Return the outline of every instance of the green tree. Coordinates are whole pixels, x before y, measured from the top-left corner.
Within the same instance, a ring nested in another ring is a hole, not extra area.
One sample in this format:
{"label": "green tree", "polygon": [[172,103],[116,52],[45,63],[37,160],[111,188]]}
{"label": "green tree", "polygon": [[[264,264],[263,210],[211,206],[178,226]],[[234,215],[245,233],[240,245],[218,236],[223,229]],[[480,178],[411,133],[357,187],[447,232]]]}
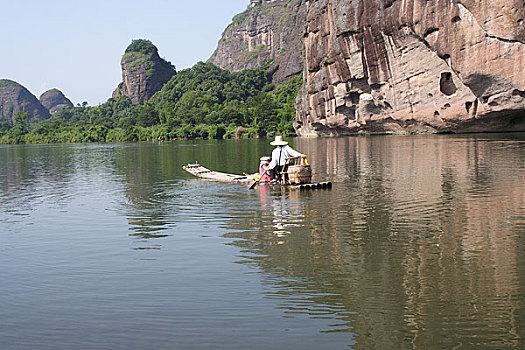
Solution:
{"label": "green tree", "polygon": [[27,120],[29,115],[27,112],[17,111],[14,116],[15,123],[14,127],[10,129],[7,133],[8,138],[10,139],[10,143],[20,144],[21,143],[25,143],[24,136],[28,133],[28,129]]}
{"label": "green tree", "polygon": [[155,125],[159,123],[159,113],[151,106],[147,105],[140,108],[139,108],[136,119],[136,124],[142,127],[147,127]]}

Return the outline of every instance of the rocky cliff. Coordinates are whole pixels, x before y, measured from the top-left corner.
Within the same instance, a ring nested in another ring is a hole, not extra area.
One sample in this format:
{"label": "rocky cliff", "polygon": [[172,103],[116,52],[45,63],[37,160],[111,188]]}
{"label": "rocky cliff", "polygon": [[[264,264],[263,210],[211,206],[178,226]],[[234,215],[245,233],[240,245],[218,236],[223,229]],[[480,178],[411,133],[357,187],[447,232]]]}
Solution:
{"label": "rocky cliff", "polygon": [[332,135],[362,133],[403,133],[525,130],[525,8],[522,1],[512,0],[284,0],[264,1],[252,1],[247,10],[235,17],[226,31],[210,61],[221,67],[234,71],[266,65],[273,62],[274,81],[279,82],[303,70],[304,83],[297,100],[296,131],[301,135]]}
{"label": "rocky cliff", "polygon": [[126,50],[121,60],[122,76],[123,81],[119,85],[111,97],[126,96],[130,97],[132,102],[136,104],[140,104],[150,99],[176,72],[174,66],[160,57],[157,49],[150,41],[141,39],[137,40],[133,40]]}
{"label": "rocky cliff", "polygon": [[49,112],[52,115],[62,110],[66,109],[70,109],[74,107],[73,103],[67,98],[64,95],[60,90],[56,89],[52,89],[45,92],[40,96],[39,101]]}
{"label": "rocky cliff", "polygon": [[238,71],[250,68],[257,68],[266,66],[273,72],[273,82],[278,83],[284,81],[302,71],[304,66],[302,38],[305,30],[307,8],[304,4],[304,0],[262,0],[260,1],[252,1],[246,11],[234,17],[232,22],[224,32],[216,50],[208,61],[222,68],[232,71]]}
{"label": "rocky cliff", "polygon": [[525,11],[522,0],[433,0],[310,0],[305,2],[307,10],[307,27],[304,40],[305,50],[304,84],[297,101],[296,131],[301,135],[324,135],[383,132],[403,133],[410,132],[455,132],[525,130]]}
{"label": "rocky cliff", "polygon": [[48,110],[42,106],[38,99],[24,87],[18,83],[7,79],[0,79],[0,122],[7,122],[14,125],[14,115],[19,111],[28,112],[28,119],[34,121],[46,119],[50,117]]}

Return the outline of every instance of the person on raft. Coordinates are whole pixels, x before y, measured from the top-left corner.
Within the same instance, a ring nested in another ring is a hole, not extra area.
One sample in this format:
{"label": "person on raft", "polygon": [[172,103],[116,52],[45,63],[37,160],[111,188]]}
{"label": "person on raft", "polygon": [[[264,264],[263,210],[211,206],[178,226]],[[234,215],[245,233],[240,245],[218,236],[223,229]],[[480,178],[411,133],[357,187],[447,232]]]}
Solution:
{"label": "person on raft", "polygon": [[299,157],[303,157],[305,155],[296,151],[288,145],[288,142],[284,141],[281,136],[276,136],[274,142],[273,140],[270,144],[277,147],[272,151],[271,162],[266,168],[269,173],[271,179],[277,180],[279,179],[279,175],[286,164],[288,158]]}

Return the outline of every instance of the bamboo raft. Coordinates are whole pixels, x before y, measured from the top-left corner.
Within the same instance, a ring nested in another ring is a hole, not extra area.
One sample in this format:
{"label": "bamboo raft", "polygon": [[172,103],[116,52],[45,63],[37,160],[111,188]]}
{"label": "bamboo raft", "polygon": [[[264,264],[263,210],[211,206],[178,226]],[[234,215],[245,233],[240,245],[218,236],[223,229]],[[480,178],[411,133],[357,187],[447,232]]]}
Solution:
{"label": "bamboo raft", "polygon": [[[189,173],[199,178],[216,181],[239,183],[252,184],[255,180],[251,175],[239,175],[213,171],[206,168],[198,163],[183,165],[183,169]],[[284,187],[296,190],[321,189],[328,189],[332,187],[332,182],[314,182],[295,185],[285,184],[281,184],[278,182],[260,182],[259,185]]]}

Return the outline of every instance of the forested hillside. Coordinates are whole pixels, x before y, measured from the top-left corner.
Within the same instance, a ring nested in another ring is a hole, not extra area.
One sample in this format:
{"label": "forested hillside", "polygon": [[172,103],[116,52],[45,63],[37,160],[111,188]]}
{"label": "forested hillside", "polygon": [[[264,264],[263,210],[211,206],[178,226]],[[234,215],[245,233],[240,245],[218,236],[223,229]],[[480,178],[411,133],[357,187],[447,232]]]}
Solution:
{"label": "forested hillside", "polygon": [[144,104],[133,104],[130,98],[126,96],[111,98],[105,103],[98,106],[92,107],[86,105],[59,112],[30,130],[25,122],[27,116],[20,112],[17,118],[18,126],[0,130],[0,142],[5,143],[96,142],[142,141],[203,138],[270,137],[277,133],[285,135],[294,135],[293,123],[295,116],[294,101],[302,82],[302,77],[298,76],[282,84],[275,86],[271,84],[271,76],[263,69],[252,69],[234,73],[221,69],[210,63],[199,62],[191,68],[179,72],[168,81],[160,91]]}

